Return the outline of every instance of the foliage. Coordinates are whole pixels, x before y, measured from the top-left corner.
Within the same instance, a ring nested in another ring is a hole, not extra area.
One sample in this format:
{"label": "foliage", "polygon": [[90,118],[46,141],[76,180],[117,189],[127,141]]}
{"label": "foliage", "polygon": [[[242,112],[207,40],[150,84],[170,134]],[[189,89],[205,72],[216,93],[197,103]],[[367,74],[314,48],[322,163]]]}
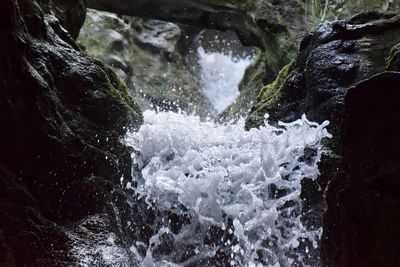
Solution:
{"label": "foliage", "polygon": [[308,28],[311,29],[317,24],[323,21],[329,20],[333,20],[342,19],[348,18],[358,13],[372,10],[385,12],[388,11],[393,11],[399,8],[399,4],[392,0],[304,0],[305,16]]}

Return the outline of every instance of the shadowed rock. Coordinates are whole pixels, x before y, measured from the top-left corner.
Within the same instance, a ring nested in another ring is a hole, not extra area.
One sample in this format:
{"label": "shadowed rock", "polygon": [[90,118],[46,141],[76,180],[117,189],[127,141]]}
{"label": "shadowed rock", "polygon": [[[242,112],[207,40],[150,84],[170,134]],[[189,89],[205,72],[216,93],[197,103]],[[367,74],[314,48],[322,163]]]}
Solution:
{"label": "shadowed rock", "polygon": [[[221,0],[217,1],[201,0],[168,0],[164,1],[156,0],[141,0],[137,1],[123,0],[109,1],[111,0],[88,0],[88,7],[100,10],[113,12],[117,14],[135,16],[193,25],[202,28],[208,28],[222,31],[231,30],[236,33],[243,44],[249,46],[256,46],[265,50],[267,63],[276,75],[279,69],[289,62],[295,51],[295,45],[299,32],[305,33],[305,27],[298,25],[304,25],[303,16],[303,6],[297,1],[292,2],[287,9],[284,6],[285,1],[279,0],[273,3],[267,4],[252,0],[243,1],[239,0]],[[282,16],[288,17],[283,21]]]}
{"label": "shadowed rock", "polygon": [[256,46],[262,46],[262,42],[260,34],[256,24],[252,17],[243,12],[240,7],[240,1],[225,0],[215,1],[199,0],[195,1],[191,0],[167,0],[163,1],[157,0],[140,0],[136,1],[124,0],[111,1],[107,0],[88,0],[88,7],[105,11],[109,11],[119,14],[157,19],[161,20],[201,26],[205,28],[212,28],[222,30],[233,30],[237,32],[243,43]]}
{"label": "shadowed rock", "polygon": [[400,244],[400,217],[398,211],[400,207],[400,139],[400,129],[397,124],[400,120],[400,72],[384,72],[364,81],[348,91],[345,100],[344,114],[342,123],[343,155],[342,161],[343,173],[331,181],[327,191],[327,201],[328,209],[325,217],[323,249],[325,264],[329,266],[398,266],[400,259],[398,251]]}
{"label": "shadowed rock", "polygon": [[[324,232],[322,242],[322,258],[324,266],[398,266],[400,258],[397,252],[399,245],[399,217],[396,211],[400,209],[399,169],[400,165],[398,131],[400,92],[399,88],[400,76],[398,45],[400,41],[400,16],[393,14],[366,13],[358,16],[347,22],[343,21],[321,24],[302,41],[298,55],[291,64],[283,68],[274,82],[262,88],[247,120],[247,128],[262,125],[264,116],[268,112],[270,121],[290,121],[297,118],[304,113],[313,120],[320,121],[329,120],[331,123],[328,129],[333,134],[333,138],[325,144],[332,152],[323,159],[320,166],[321,174],[319,184],[326,189],[326,203],[321,202],[321,192],[319,198],[321,206],[327,205],[327,211],[324,217]],[[323,209],[320,209],[317,215],[321,218]],[[311,198],[318,199],[318,195],[311,194]]]}
{"label": "shadowed rock", "polygon": [[[53,6],[54,1],[6,0],[1,2],[0,17],[0,117],[2,127],[0,137],[0,265],[15,266],[74,266],[69,250],[71,243],[65,231],[66,226],[90,214],[104,211],[111,197],[111,192],[122,175],[130,176],[130,151],[119,142],[128,127],[138,127],[141,121],[141,111],[123,83],[111,69],[99,61],[89,57],[80,51],[69,32],[60,25],[64,25],[72,34],[78,32],[85,13],[84,9],[78,12],[65,12],[60,23]],[[82,3],[77,0],[56,6],[59,12],[65,7],[70,11]]]}

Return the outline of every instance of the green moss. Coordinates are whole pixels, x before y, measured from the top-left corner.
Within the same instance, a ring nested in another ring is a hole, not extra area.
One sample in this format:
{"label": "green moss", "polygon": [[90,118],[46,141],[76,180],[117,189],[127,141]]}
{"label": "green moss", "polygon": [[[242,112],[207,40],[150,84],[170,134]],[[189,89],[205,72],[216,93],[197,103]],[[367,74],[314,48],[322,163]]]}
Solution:
{"label": "green moss", "polygon": [[290,63],[295,56],[297,52],[297,47],[296,47],[293,39],[287,31],[283,31],[278,33],[275,36],[276,42],[279,46],[280,52],[281,50],[283,54],[281,56],[281,61],[284,65]]}
{"label": "green moss", "polygon": [[127,107],[132,117],[135,121],[139,122],[142,112],[140,107],[130,92],[126,85],[121,79],[111,68],[98,65],[95,67],[104,75],[106,82],[107,88],[107,92],[110,96],[115,98],[121,103]]}
{"label": "green moss", "polygon": [[275,81],[265,86],[261,89],[256,101],[256,104],[253,106],[252,111],[248,118],[246,122],[246,127],[249,128],[256,127],[262,125],[264,120],[264,115],[272,110],[277,108],[278,104],[284,97],[284,90],[283,90],[285,82],[293,69],[293,62],[283,67],[277,76]]}
{"label": "green moss", "polygon": [[385,58],[385,67],[388,68],[389,68],[392,63],[393,59],[396,57],[400,56],[400,44],[398,44],[391,48],[391,49],[388,56],[386,57]]}
{"label": "green moss", "polygon": [[269,106],[273,105],[282,97],[283,93],[282,89],[284,82],[288,76],[291,70],[290,66],[292,65],[288,64],[282,68],[274,82],[271,83],[263,87],[261,90],[258,98],[261,100],[264,106],[266,105]]}
{"label": "green moss", "polygon": [[244,75],[239,85],[239,88],[242,88],[247,85],[251,83],[252,84],[257,84],[257,85],[262,83],[263,76],[265,75],[265,68],[264,63],[266,59],[265,58],[265,54],[266,53],[262,52],[258,54],[253,63],[249,65],[245,71]]}
{"label": "green moss", "polygon": [[290,34],[288,30],[284,25],[279,24],[267,25],[271,32],[263,34],[263,43],[265,56],[266,60],[266,64],[271,68],[273,72],[278,73],[281,68],[291,62],[292,59],[294,58],[297,51],[294,41]]}

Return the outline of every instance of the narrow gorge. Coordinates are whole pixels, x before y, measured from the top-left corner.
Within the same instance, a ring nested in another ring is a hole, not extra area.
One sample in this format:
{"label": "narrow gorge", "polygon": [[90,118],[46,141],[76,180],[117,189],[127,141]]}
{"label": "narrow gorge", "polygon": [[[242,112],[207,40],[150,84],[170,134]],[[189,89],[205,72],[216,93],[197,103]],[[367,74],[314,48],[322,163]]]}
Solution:
{"label": "narrow gorge", "polygon": [[400,212],[400,104],[400,3],[396,0],[293,0],[289,1],[249,0],[113,0],[3,0],[0,6],[0,120],[3,126],[0,132],[0,266],[189,266],[399,266]]}

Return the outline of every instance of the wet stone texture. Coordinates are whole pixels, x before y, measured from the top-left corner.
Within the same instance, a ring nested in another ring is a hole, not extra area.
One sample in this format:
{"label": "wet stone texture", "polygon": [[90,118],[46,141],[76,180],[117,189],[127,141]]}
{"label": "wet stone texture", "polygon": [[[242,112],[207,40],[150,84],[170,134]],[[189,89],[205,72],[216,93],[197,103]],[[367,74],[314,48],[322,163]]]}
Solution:
{"label": "wet stone texture", "polygon": [[[4,0],[0,6],[0,28],[2,33],[0,41],[0,119],[2,126],[0,133],[0,162],[1,166],[0,207],[0,261],[8,266],[60,266],[71,265],[73,260],[69,252],[71,240],[65,233],[64,228],[89,214],[104,211],[112,190],[122,175],[130,175],[130,152],[118,141],[128,128],[134,128],[141,123],[141,112],[124,84],[112,70],[99,61],[91,58],[80,52],[73,39],[83,22],[85,11],[81,1],[69,1],[59,5],[54,1]],[[63,8],[69,9],[60,18],[56,17]]]}
{"label": "wet stone texture", "polygon": [[[398,217],[395,211],[399,209],[399,191],[398,183],[400,162],[399,157],[398,128],[399,114],[399,61],[398,44],[400,40],[400,16],[393,14],[382,14],[372,12],[359,15],[350,20],[321,24],[301,42],[299,53],[290,66],[283,69],[275,82],[261,89],[259,96],[247,119],[247,128],[255,127],[263,123],[264,114],[269,113],[271,121],[289,121],[303,113],[313,120],[320,121],[328,119],[331,123],[328,130],[335,136],[325,143],[332,152],[322,158],[320,169],[321,174],[319,184],[325,189],[326,202],[320,204],[327,209],[324,219],[324,231],[322,243],[322,255],[323,264],[329,266],[398,266],[399,258],[395,251],[398,247]],[[310,196],[318,200],[319,196]]]}

